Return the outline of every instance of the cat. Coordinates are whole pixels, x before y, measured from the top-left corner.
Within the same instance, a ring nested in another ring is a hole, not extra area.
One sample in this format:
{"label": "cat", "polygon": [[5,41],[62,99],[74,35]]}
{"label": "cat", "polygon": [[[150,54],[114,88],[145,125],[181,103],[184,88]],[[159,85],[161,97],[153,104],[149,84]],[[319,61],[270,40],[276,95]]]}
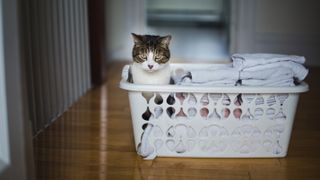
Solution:
{"label": "cat", "polygon": [[[129,81],[136,84],[144,84],[161,85],[170,84],[171,80],[170,57],[170,51],[169,46],[171,39],[170,35],[165,36],[147,35],[139,35],[132,33],[134,44],[133,48],[132,53],[133,62],[130,68],[129,77]],[[141,142],[138,146],[138,153],[143,156],[146,157],[152,154],[154,151],[153,147],[148,143],[148,137],[153,129],[153,125],[148,123],[143,132],[141,138]],[[143,92],[142,94],[146,99],[148,104],[150,99],[154,96],[154,93]],[[149,111],[146,111],[150,113],[143,114],[145,120],[149,120],[154,115]],[[155,98],[156,104],[163,100]]]}
{"label": "cat", "polygon": [[[138,84],[146,84],[159,85],[172,84],[171,72],[170,63],[170,51],[169,46],[171,39],[171,35],[164,36],[150,35],[139,35],[132,33],[134,44],[132,52],[133,63],[132,63],[129,74],[131,74],[131,79],[129,79],[130,82]],[[154,95],[154,93],[148,93],[144,92],[142,94],[148,102]],[[155,102],[159,103],[162,99],[155,98]],[[169,101],[174,101],[173,97],[169,96]]]}
{"label": "cat", "polygon": [[132,82],[138,84],[154,84],[161,85],[170,83],[171,75],[171,71],[169,61],[170,57],[170,53],[169,46],[171,39],[170,35],[166,36],[144,35],[139,35],[132,33],[132,35],[134,42],[134,46],[132,52],[133,64],[132,62],[131,68]]}

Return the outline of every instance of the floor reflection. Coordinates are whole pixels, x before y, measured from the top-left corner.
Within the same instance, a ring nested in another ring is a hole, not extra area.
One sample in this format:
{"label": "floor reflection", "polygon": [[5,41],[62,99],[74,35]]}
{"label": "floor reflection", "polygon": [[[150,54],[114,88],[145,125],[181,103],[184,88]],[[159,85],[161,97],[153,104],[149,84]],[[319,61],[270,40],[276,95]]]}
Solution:
{"label": "floor reflection", "polygon": [[101,89],[101,98],[100,105],[101,103],[100,112],[100,135],[100,159],[99,157],[100,163],[100,171],[99,169],[100,180],[102,180],[106,179],[106,175],[107,171],[106,169],[107,159],[106,151],[107,147],[107,107],[108,98],[107,95],[107,87],[105,86],[104,85]]}

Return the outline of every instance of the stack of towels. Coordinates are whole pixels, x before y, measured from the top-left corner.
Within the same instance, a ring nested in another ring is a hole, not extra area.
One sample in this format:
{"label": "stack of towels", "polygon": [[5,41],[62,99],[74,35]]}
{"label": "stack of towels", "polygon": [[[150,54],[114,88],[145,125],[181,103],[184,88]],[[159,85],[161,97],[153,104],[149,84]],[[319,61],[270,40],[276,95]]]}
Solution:
{"label": "stack of towels", "polygon": [[272,54],[234,54],[232,57],[233,67],[239,71],[239,80],[241,80],[241,85],[250,86],[293,86],[298,83],[305,79],[309,71],[302,65],[305,63],[305,58],[301,56],[290,55]]}
{"label": "stack of towels", "polygon": [[204,85],[227,86],[243,85],[244,86],[293,86],[304,80],[308,73],[308,70],[303,65],[305,61],[305,58],[301,56],[274,54],[264,54],[259,53],[255,54],[236,54],[232,55],[232,66],[227,65],[223,67],[209,67],[206,69],[200,69],[190,70],[188,74],[175,79],[176,84],[187,85]]}

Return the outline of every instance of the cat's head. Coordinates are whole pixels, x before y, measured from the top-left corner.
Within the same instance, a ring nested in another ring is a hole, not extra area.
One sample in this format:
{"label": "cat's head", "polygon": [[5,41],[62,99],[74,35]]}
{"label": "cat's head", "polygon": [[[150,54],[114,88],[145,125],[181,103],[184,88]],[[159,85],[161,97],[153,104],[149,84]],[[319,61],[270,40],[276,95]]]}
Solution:
{"label": "cat's head", "polygon": [[134,42],[134,46],[132,51],[133,61],[136,63],[140,64],[142,69],[149,72],[153,72],[158,70],[161,69],[167,65],[170,58],[170,54],[169,45],[171,39],[171,35],[165,36],[143,35],[139,35],[132,33],[133,38]]}

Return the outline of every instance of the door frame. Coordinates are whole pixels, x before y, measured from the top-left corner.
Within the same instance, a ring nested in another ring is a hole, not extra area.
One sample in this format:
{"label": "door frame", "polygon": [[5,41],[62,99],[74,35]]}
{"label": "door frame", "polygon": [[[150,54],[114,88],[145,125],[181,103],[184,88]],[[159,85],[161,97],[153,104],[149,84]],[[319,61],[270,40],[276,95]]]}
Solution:
{"label": "door frame", "polygon": [[26,100],[26,78],[24,65],[25,61],[21,40],[22,35],[19,0],[1,0],[0,3],[0,37],[0,62],[2,67],[0,70],[2,85],[2,91],[0,99],[2,99],[2,109],[7,113],[0,120],[2,124],[1,128],[6,130],[1,133],[5,134],[4,138],[0,138],[1,144],[5,149],[0,156],[2,165],[0,172],[0,179],[17,179],[21,180],[30,179],[35,179],[34,172],[33,145],[31,131],[31,124],[27,112],[28,112]]}

